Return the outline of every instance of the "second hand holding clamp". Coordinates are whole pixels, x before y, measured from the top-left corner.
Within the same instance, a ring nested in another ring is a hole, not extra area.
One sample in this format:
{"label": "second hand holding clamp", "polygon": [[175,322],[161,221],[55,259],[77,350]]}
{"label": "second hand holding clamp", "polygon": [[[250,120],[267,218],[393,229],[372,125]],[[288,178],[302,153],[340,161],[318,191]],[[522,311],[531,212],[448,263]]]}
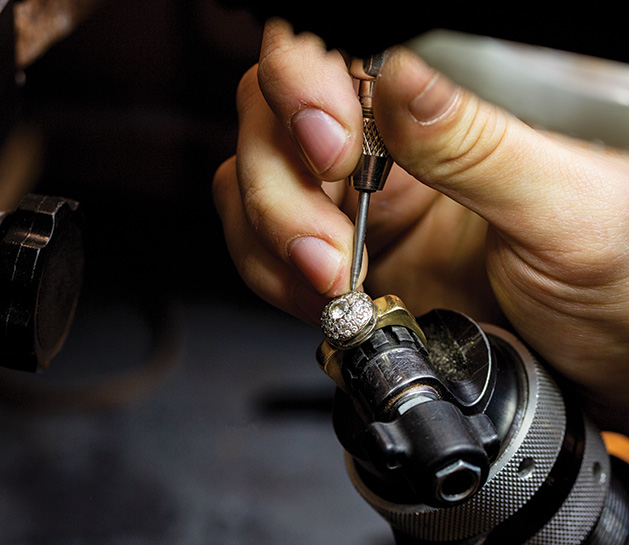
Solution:
{"label": "second hand holding clamp", "polygon": [[384,54],[370,56],[367,60],[355,59],[350,63],[350,73],[358,82],[358,96],[361,103],[363,118],[363,137],[362,156],[356,168],[349,178],[349,185],[359,192],[358,208],[355,223],[350,290],[356,290],[362,266],[362,259],[365,241],[367,217],[371,193],[382,189],[391,168],[392,160],[377,129],[373,113],[373,90],[377,74],[384,61]]}

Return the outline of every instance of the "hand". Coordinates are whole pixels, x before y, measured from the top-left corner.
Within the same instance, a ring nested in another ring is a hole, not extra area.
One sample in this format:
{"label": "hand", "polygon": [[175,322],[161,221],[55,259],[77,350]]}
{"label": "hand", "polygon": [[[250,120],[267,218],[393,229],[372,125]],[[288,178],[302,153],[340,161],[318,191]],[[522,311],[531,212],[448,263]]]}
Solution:
{"label": "hand", "polygon": [[[607,428],[627,428],[629,357],[629,157],[623,153],[537,131],[440,76],[408,50],[391,50],[374,87],[374,114],[383,139],[397,164],[383,191],[373,194],[368,226],[369,272],[365,288],[374,297],[390,292],[399,296],[416,315],[438,306],[457,309],[480,321],[500,321],[503,315],[529,345],[567,377],[582,387]],[[348,290],[356,193],[333,181],[347,177],[359,159],[362,127],[360,107],[343,58],[310,34],[294,36],[286,22],[275,20],[266,27],[259,65],[244,75],[237,96],[240,124],[237,155],[219,168],[214,181],[215,200],[224,225],[227,242],[238,270],[254,291],[273,304],[303,319],[317,320],[325,300]]]}

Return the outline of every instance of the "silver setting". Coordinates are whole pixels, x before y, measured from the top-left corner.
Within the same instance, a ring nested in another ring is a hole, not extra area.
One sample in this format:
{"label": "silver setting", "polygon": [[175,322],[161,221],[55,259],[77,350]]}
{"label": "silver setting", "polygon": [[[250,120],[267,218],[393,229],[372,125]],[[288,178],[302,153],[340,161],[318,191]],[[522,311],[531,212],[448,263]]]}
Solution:
{"label": "silver setting", "polygon": [[323,310],[321,321],[321,327],[325,336],[329,343],[340,348],[348,348],[357,344],[363,339],[370,334],[376,322],[376,308],[371,298],[363,292],[352,291],[330,301]]}

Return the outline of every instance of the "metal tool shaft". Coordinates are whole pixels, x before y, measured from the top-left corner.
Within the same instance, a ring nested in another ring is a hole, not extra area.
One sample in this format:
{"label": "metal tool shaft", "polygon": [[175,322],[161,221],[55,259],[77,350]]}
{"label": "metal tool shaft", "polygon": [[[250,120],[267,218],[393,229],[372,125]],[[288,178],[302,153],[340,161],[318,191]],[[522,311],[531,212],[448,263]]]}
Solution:
{"label": "metal tool shaft", "polygon": [[371,193],[367,191],[359,191],[359,198],[354,230],[353,254],[351,274],[351,291],[355,291],[357,287],[362,267],[362,261],[364,250],[367,219]]}
{"label": "metal tool shaft", "polygon": [[366,233],[366,226],[371,193],[382,189],[391,167],[392,161],[379,133],[376,126],[372,108],[373,88],[378,71],[383,61],[383,56],[374,56],[364,61],[356,60],[351,64],[350,72],[359,82],[358,96],[361,103],[363,114],[363,139],[362,156],[356,168],[349,179],[350,185],[359,192],[359,199],[355,225],[353,254],[350,285],[353,292],[358,286],[358,282],[362,266],[362,262]]}

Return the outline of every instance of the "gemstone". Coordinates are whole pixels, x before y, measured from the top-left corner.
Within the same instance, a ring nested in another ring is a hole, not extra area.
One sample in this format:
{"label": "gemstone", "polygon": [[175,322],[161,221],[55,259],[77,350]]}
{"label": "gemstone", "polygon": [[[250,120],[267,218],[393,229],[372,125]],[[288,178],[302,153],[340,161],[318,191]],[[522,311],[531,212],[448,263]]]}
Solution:
{"label": "gemstone", "polygon": [[328,339],[337,344],[342,344],[352,340],[371,324],[374,317],[375,310],[372,299],[363,292],[352,291],[334,299],[327,304],[323,311],[321,319],[321,326],[324,334]]}

